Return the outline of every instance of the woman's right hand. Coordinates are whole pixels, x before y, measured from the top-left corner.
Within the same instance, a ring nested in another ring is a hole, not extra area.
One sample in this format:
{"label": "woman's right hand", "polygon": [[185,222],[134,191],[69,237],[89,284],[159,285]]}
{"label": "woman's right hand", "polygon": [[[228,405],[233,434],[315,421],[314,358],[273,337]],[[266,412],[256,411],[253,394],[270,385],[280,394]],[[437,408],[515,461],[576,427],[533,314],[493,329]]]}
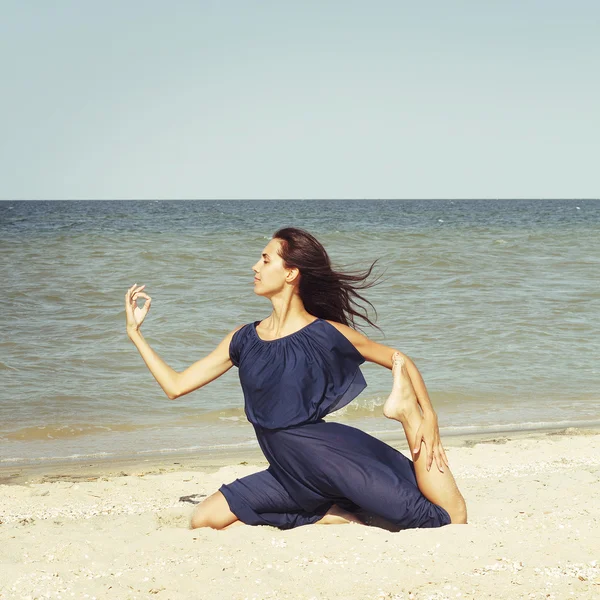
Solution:
{"label": "woman's right hand", "polygon": [[[126,292],[125,297],[126,325],[128,336],[138,331],[150,309],[151,299],[147,294],[141,291],[145,288],[145,285],[139,286],[135,284]],[[141,309],[137,304],[137,298],[144,298],[146,301]]]}

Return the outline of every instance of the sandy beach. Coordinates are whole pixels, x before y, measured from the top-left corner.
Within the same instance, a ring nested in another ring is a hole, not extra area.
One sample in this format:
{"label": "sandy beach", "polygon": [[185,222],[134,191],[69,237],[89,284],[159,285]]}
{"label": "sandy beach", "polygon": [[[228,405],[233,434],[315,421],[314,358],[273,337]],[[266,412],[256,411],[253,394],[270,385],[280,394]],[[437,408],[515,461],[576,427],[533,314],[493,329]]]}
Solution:
{"label": "sandy beach", "polygon": [[89,463],[0,470],[0,598],[181,599],[201,598],[254,599],[273,598],[322,599],[359,598],[363,599],[540,598],[600,598],[600,431],[571,430],[453,440],[446,443],[451,466],[469,507],[469,524],[426,530],[409,530],[395,533],[362,525],[310,526],[284,532],[270,527],[238,526],[225,531],[187,529],[193,501],[213,492],[220,484],[265,467],[260,454],[166,457],[135,463]]}

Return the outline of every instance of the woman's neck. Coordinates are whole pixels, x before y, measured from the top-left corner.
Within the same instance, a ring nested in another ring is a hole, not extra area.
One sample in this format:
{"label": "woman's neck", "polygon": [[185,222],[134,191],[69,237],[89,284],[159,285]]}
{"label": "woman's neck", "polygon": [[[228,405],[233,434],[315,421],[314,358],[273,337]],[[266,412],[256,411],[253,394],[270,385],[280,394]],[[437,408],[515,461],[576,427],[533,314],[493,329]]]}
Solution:
{"label": "woman's neck", "polygon": [[303,304],[298,295],[294,295],[286,299],[280,298],[271,298],[273,309],[271,315],[264,320],[261,325],[261,329],[269,332],[270,336],[275,337],[280,337],[294,332],[300,329],[314,320],[314,316],[307,312]]}

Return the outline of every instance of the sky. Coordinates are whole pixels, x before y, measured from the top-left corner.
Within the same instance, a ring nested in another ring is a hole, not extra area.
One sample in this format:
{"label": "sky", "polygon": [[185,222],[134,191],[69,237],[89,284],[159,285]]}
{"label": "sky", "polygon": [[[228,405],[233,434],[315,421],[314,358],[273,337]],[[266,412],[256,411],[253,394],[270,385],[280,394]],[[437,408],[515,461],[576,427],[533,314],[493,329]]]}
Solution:
{"label": "sky", "polygon": [[0,0],[0,199],[142,199],[453,198],[600,198],[600,2],[589,0],[454,0],[420,2],[397,0],[177,0],[102,0]]}

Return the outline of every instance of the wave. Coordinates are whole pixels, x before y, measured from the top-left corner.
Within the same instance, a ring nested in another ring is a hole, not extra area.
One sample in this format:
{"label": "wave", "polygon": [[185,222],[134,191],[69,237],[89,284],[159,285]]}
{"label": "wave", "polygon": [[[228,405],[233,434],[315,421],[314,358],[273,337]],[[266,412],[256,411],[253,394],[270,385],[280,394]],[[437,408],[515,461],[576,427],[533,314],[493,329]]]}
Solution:
{"label": "wave", "polygon": [[236,443],[209,443],[202,446],[198,445],[194,446],[175,447],[141,450],[125,454],[114,452],[106,452],[76,453],[64,455],[43,456],[33,457],[9,457],[0,459],[0,465],[35,464],[41,462],[74,462],[93,459],[110,460],[125,458],[134,458],[138,456],[177,455],[190,453],[211,451],[215,452],[238,449],[242,450],[248,448],[258,447],[258,443],[254,438]]}
{"label": "wave", "polygon": [[117,456],[113,453],[101,452],[96,453],[82,454],[74,454],[66,456],[44,456],[31,458],[17,457],[4,458],[0,459],[0,464],[6,463],[9,464],[17,464],[21,463],[34,464],[38,462],[72,460],[74,461],[79,460],[96,458],[102,458],[104,459]]}
{"label": "wave", "polygon": [[156,428],[156,425],[142,424],[117,424],[101,425],[85,423],[76,423],[72,424],[52,424],[26,427],[0,435],[0,440],[21,441],[60,440],[59,439],[73,438],[110,432],[131,432],[143,429]]}
{"label": "wave", "polygon": [[463,435],[471,435],[493,433],[504,433],[530,431],[537,431],[574,428],[583,428],[588,429],[600,426],[600,420],[563,420],[559,421],[538,421],[518,423],[506,423],[483,425],[449,426],[440,428],[440,434],[452,436]]}

